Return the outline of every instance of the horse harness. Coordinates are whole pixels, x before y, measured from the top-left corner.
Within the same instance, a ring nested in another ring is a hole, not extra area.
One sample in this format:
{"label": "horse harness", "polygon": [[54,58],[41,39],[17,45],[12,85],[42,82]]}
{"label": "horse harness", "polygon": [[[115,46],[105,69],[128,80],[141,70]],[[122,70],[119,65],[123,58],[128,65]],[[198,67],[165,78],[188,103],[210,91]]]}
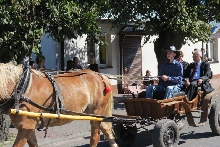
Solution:
{"label": "horse harness", "polygon": [[[42,110],[47,111],[58,114],[58,118],[62,112],[71,113],[76,115],[87,116],[93,116],[98,117],[105,118],[105,116],[76,112],[68,110],[65,109],[64,104],[63,97],[60,89],[57,82],[55,80],[53,76],[54,75],[58,72],[48,72],[44,71],[45,76],[48,78],[51,83],[53,87],[53,92],[55,99],[55,107],[50,107],[50,108],[42,106],[34,102],[29,98],[25,96],[24,95],[28,88],[30,79],[31,71],[29,64],[29,60],[25,58],[22,64],[23,71],[19,78],[18,82],[15,87],[13,92],[11,98],[2,104],[0,104],[0,112],[3,113],[7,113],[9,109],[14,107],[16,109],[16,113],[19,113],[19,107],[21,102],[24,101]],[[44,126],[44,122],[42,117],[40,117],[41,122],[41,126],[36,130],[40,131]],[[48,127],[51,120],[51,118],[50,118],[46,127],[44,130],[45,132],[45,136],[43,137],[46,137]],[[97,74],[101,77],[104,84],[104,89],[106,92],[106,85],[101,75],[99,74]],[[81,73],[84,74],[86,73]]]}
{"label": "horse harness", "polygon": [[11,99],[10,97],[7,101],[0,105],[0,111],[1,109],[0,113],[7,113],[10,108],[15,107],[17,113],[19,111],[19,107],[20,101],[23,96],[21,95],[24,94],[26,91],[29,83],[30,77],[30,68],[28,62],[29,60],[28,59],[24,59],[24,61],[22,63],[23,71],[19,78],[19,80],[12,94]]}
{"label": "horse harness", "polygon": [[[19,111],[19,107],[21,102],[24,101],[42,110],[49,111],[52,113],[56,112],[56,115],[57,113],[59,118],[61,111],[65,109],[64,106],[63,98],[59,87],[57,83],[51,74],[47,72],[44,72],[45,76],[48,78],[51,83],[53,87],[53,93],[55,96],[55,107],[49,108],[42,106],[34,102],[30,99],[27,97],[23,95],[26,92],[29,85],[30,80],[31,70],[29,64],[29,60],[25,58],[22,64],[23,71],[19,78],[18,82],[15,87],[12,94],[11,98],[2,104],[0,104],[0,112],[3,113],[7,113],[9,109],[14,107],[16,109],[16,113],[20,112]],[[38,128],[39,132],[41,128],[42,129],[44,125],[43,119],[44,118],[40,117],[41,122],[42,122],[40,127]],[[45,133],[45,137],[46,135],[46,131],[49,125],[51,119],[49,119],[46,129],[44,129]]]}

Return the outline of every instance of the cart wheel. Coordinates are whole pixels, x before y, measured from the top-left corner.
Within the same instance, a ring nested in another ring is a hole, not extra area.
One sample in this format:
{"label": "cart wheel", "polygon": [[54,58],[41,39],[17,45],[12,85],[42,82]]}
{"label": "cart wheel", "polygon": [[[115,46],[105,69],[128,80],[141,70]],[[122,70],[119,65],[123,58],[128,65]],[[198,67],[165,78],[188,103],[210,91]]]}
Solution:
{"label": "cart wheel", "polygon": [[153,146],[156,147],[164,147],[177,146],[179,141],[179,129],[176,123],[172,120],[161,120],[155,125],[153,133],[153,140],[152,138]]}
{"label": "cart wheel", "polygon": [[119,146],[120,147],[128,147],[132,145],[136,137],[137,132],[137,128],[135,124],[126,124],[120,123],[117,123],[113,124],[113,129],[116,141]]}
{"label": "cart wheel", "polygon": [[213,133],[217,135],[220,135],[220,113],[219,115],[220,111],[220,103],[214,103],[211,108],[209,115],[209,121],[210,127]]}
{"label": "cart wheel", "polygon": [[186,115],[182,115],[178,114],[174,117],[174,120],[176,123],[180,131],[181,130],[185,127],[185,126],[187,122],[187,120],[185,116]]}

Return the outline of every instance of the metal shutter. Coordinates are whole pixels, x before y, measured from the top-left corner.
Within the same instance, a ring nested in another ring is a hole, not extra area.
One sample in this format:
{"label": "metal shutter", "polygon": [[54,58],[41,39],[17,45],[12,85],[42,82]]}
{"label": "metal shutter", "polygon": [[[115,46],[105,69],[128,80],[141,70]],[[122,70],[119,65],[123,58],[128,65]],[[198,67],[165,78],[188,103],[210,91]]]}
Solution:
{"label": "metal shutter", "polygon": [[[128,75],[133,76],[141,76],[142,74],[142,63],[141,46],[141,36],[125,36],[123,43],[123,64],[124,69],[126,66],[129,70]],[[128,84],[131,85],[133,83],[139,84],[142,82],[140,81],[128,81]],[[131,80],[135,80],[135,78],[131,79]],[[136,79],[140,80],[141,79],[136,78]],[[126,74],[125,71],[124,74]]]}

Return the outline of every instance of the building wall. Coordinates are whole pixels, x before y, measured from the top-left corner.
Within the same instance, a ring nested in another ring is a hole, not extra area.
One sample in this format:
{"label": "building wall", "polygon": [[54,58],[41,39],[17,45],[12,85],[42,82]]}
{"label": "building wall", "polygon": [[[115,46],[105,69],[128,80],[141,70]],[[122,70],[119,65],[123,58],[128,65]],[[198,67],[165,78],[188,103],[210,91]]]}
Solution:
{"label": "building wall", "polygon": [[[118,33],[120,32],[120,28],[114,29],[116,28],[111,28],[111,24],[107,22],[103,21],[104,22],[100,22],[100,26],[101,26],[103,30],[103,34],[107,37],[108,48],[109,52],[108,53],[109,63],[107,63],[111,66],[104,66],[100,65],[100,72],[105,74],[118,75],[120,72],[120,54],[119,37]],[[88,62],[87,50],[86,39],[86,35],[81,36],[76,39],[66,39],[64,42],[64,57],[65,67],[66,69],[67,60],[71,60],[75,56],[79,57],[79,63],[85,68],[87,68]],[[60,69],[61,58],[60,57],[60,44],[53,41],[50,37],[48,39],[48,34],[45,34],[41,42],[43,55],[46,57],[46,62],[45,64],[46,68],[56,69]],[[145,75],[145,70],[150,70],[153,77],[157,75],[157,61],[156,56],[154,50],[154,46],[153,42],[158,36],[152,36],[148,42],[144,45],[144,36],[142,36],[142,42],[141,40],[142,50],[142,75]],[[202,49],[202,42],[199,42],[195,44],[189,42],[181,48],[184,54],[184,60],[188,62],[192,62],[192,52],[195,48]],[[220,47],[219,39],[218,37],[216,44],[215,43],[217,50],[214,52],[218,59],[214,62],[210,62],[212,70],[214,75],[220,74],[220,70],[218,61],[220,56],[218,50]],[[119,81],[111,79],[111,83],[114,87],[114,89],[117,89],[117,85]],[[96,48],[96,53],[97,63],[99,63],[98,52],[98,48]],[[115,78],[112,76],[108,76],[111,78]],[[166,54],[163,51],[162,53]]]}
{"label": "building wall", "polygon": [[[61,51],[60,43],[59,43],[55,41],[50,37],[49,36],[47,32],[46,34],[44,34],[41,40],[41,50],[44,57],[45,55],[45,68],[48,69],[60,69],[61,67],[61,59],[60,55],[61,55],[60,51]],[[36,62],[36,55],[34,54],[32,54],[32,60]]]}
{"label": "building wall", "polygon": [[[112,52],[108,54],[108,58],[113,58],[108,62],[112,62],[108,64],[112,66],[111,67],[107,67],[100,65],[100,71],[101,73],[110,74],[118,74],[119,72],[119,65],[120,53],[119,40],[119,36],[117,35],[119,31],[119,29],[111,29],[111,27],[109,23],[101,22],[100,25],[103,29],[103,36],[104,34],[107,38],[108,45],[108,49]],[[87,48],[86,39],[86,35],[81,36],[83,37],[79,37],[76,39],[66,39],[64,42],[64,46],[65,52],[64,50],[65,56],[64,60],[65,64],[65,69],[67,65],[67,61],[73,59],[73,57],[77,56],[79,58],[79,62],[82,66],[83,68],[87,68],[88,62]],[[96,59],[97,63],[99,63],[98,50],[97,46],[95,51],[96,53]],[[112,79],[111,82],[113,85],[117,85],[117,81]]]}
{"label": "building wall", "polygon": [[[152,77],[153,76],[156,76],[158,73],[157,62],[156,55],[154,51],[154,45],[152,42],[155,38],[156,40],[156,36],[153,36],[147,43],[143,45],[142,50],[142,66],[143,72],[142,70],[142,75],[145,75],[145,71],[150,69]],[[200,49],[202,48],[202,42],[197,42],[199,43],[194,44],[191,42],[187,42],[189,43],[183,46],[182,46],[181,50],[183,51],[184,55],[183,60],[188,62],[189,63],[193,62],[192,55],[192,53],[195,48]],[[217,59],[216,61],[210,62],[210,65],[214,75],[220,74],[220,68],[218,68],[220,65],[219,60],[220,54],[218,50],[219,48],[220,50],[220,45],[218,42],[220,42],[220,40],[218,37],[216,44],[216,48],[215,52]],[[203,44],[203,47],[206,47],[206,44]],[[142,44],[144,41],[144,37],[142,40]],[[165,52],[161,52],[161,53],[165,55]],[[209,47],[209,44],[208,45]]]}
{"label": "building wall", "polygon": [[70,60],[72,60],[75,56],[79,58],[79,63],[83,68],[87,68],[87,54],[86,43],[85,41],[87,36],[85,35],[81,36],[83,37],[79,37],[76,39],[66,39],[64,42],[64,69],[66,70],[67,65],[67,61]]}

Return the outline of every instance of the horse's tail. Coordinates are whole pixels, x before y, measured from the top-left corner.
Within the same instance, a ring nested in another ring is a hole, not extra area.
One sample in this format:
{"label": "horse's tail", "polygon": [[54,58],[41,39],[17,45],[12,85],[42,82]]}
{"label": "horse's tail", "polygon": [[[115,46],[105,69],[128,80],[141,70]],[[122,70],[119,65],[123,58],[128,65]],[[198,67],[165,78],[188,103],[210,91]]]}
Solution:
{"label": "horse's tail", "polygon": [[[105,116],[112,116],[113,104],[114,106],[113,97],[112,90],[111,90],[107,93],[106,93],[105,97],[106,97],[110,98],[108,99],[108,103],[106,107]],[[102,75],[104,81],[106,85],[106,87],[111,88],[110,80],[109,80],[107,76]],[[109,129],[112,129],[112,123],[107,123],[109,127]]]}

